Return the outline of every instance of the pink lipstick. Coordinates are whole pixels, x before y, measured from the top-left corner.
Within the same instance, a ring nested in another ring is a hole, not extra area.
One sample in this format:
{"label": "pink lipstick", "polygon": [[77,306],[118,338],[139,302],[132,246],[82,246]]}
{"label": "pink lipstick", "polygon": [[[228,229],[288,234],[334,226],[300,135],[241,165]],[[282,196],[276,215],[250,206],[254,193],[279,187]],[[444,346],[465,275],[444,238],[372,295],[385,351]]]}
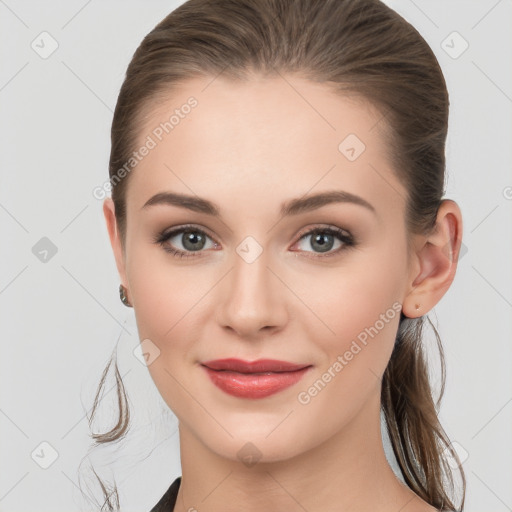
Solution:
{"label": "pink lipstick", "polygon": [[298,382],[309,369],[311,365],[291,363],[284,361],[264,359],[250,362],[231,358],[207,361],[201,364],[213,383],[223,391],[233,396],[252,399],[263,398],[283,390]]}

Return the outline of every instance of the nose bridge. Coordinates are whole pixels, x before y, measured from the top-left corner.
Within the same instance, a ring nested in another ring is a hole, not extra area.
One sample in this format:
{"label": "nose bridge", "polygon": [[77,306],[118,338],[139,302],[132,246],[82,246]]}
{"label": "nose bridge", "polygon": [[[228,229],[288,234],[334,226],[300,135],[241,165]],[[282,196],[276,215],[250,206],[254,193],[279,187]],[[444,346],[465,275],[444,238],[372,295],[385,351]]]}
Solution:
{"label": "nose bridge", "polygon": [[241,335],[248,336],[257,334],[262,328],[277,327],[286,322],[285,298],[278,288],[283,286],[270,269],[271,264],[268,251],[264,250],[254,239],[247,237],[236,249],[232,262],[232,269],[227,277],[219,307],[218,321],[225,327],[230,327]]}

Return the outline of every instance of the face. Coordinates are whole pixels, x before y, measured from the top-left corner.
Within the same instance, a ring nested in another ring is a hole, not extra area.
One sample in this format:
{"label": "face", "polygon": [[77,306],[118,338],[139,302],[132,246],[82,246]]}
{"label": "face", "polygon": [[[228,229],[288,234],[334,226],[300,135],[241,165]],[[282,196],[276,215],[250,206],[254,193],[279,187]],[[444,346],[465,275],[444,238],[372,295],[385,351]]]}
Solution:
{"label": "face", "polygon": [[[410,284],[405,217],[406,191],[391,168],[378,112],[363,100],[339,96],[324,85],[289,76],[282,78],[254,78],[243,83],[221,79],[191,80],[152,108],[141,129],[139,143],[150,148],[130,173],[127,194],[126,248],[121,267],[135,312],[140,337],[151,355],[148,368],[160,394],[179,419],[180,425],[214,453],[235,460],[241,447],[251,441],[258,449],[263,461],[284,460],[309,450],[343,432],[361,412],[379,402],[381,378],[393,348],[403,300]],[[297,364],[307,370],[263,377],[232,379],[233,373],[208,370],[201,363],[230,358],[248,361],[271,359]],[[167,193],[191,196],[180,205]]]}

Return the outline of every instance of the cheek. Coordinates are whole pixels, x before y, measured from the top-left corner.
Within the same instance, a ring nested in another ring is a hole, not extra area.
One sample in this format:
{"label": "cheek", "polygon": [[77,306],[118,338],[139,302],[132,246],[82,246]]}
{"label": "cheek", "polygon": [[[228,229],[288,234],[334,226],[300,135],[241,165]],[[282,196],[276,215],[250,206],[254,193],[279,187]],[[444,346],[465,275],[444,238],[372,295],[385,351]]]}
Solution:
{"label": "cheek", "polygon": [[333,339],[340,335],[357,336],[358,332],[372,325],[391,308],[393,313],[397,308],[396,303],[400,302],[405,278],[404,271],[406,262],[390,252],[381,252],[377,254],[353,254],[347,264],[310,278],[296,280],[297,293],[317,316],[324,324],[323,334],[332,334]]}
{"label": "cheek", "polygon": [[392,352],[400,318],[401,306],[399,299],[398,288],[391,271],[384,277],[380,271],[374,271],[348,277],[341,276],[337,281],[331,281],[332,293],[317,299],[314,306],[331,332],[314,318],[304,321],[302,329],[307,331],[306,337],[323,353],[316,372],[300,386],[298,401],[304,414],[309,417],[325,414],[326,409],[330,411],[332,423],[323,425],[320,429],[324,429],[326,437],[332,429],[336,429],[356,413],[358,409],[372,397],[379,396],[378,388]]}
{"label": "cheek", "polygon": [[[213,284],[198,281],[197,271],[185,267],[179,268],[170,264],[155,264],[145,258],[144,265],[136,266],[137,270],[130,277],[130,287],[137,302],[134,309],[140,341],[148,339],[155,345],[150,345],[158,355],[148,367],[149,373],[166,404],[181,417],[187,417],[186,411],[190,404],[190,398],[185,389],[197,394],[189,382],[190,377],[189,373],[195,362],[195,342],[205,335],[201,333],[204,322],[202,321],[208,301],[207,293]],[[132,259],[135,268],[136,258]]]}
{"label": "cheek", "polygon": [[170,350],[175,344],[178,349],[189,339],[194,339],[195,335],[199,328],[198,317],[202,317],[204,307],[207,301],[201,300],[212,287],[209,283],[197,282],[197,275],[190,271],[185,272],[168,268],[168,272],[162,272],[158,267],[153,267],[146,270],[130,282],[133,294],[136,299],[135,312],[140,337],[155,340],[162,350]]}
{"label": "cheek", "polygon": [[382,375],[392,351],[400,318],[404,271],[406,260],[397,256],[400,252],[394,252],[390,247],[374,253],[354,253],[349,263],[344,267],[325,275],[325,279],[307,280],[299,292],[315,315],[306,314],[303,319],[302,330],[306,331],[306,337],[313,341],[325,353],[320,371],[324,371],[331,367],[341,355],[344,379],[350,379],[350,385],[357,387],[363,385],[371,377],[368,370],[376,376]]}
{"label": "cheek", "polygon": [[179,262],[174,260],[174,256],[166,253],[163,249],[157,248],[134,238],[134,242],[129,249],[129,258],[127,262],[127,272],[131,293],[134,299],[135,311],[141,339],[148,338],[163,341],[168,338],[175,337],[175,333],[201,308],[200,300],[213,285],[205,280],[206,272],[201,273],[201,278],[194,266],[180,266]]}

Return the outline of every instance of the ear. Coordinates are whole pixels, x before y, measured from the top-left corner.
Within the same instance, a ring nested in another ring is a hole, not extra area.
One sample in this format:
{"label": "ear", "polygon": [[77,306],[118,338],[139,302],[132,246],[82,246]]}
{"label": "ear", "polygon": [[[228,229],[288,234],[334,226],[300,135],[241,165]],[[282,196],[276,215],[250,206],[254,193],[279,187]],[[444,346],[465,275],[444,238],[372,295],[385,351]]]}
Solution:
{"label": "ear", "polygon": [[454,201],[446,199],[442,201],[437,213],[436,224],[431,234],[418,237],[415,247],[413,258],[415,258],[409,289],[402,305],[404,315],[410,318],[414,318],[424,315],[436,305],[449,288],[455,276],[462,239],[462,217],[459,207]]}
{"label": "ear", "polygon": [[103,211],[113,252],[121,283],[128,289],[125,265],[125,256],[115,216],[115,206],[113,201],[109,196],[104,200],[103,207]]}

